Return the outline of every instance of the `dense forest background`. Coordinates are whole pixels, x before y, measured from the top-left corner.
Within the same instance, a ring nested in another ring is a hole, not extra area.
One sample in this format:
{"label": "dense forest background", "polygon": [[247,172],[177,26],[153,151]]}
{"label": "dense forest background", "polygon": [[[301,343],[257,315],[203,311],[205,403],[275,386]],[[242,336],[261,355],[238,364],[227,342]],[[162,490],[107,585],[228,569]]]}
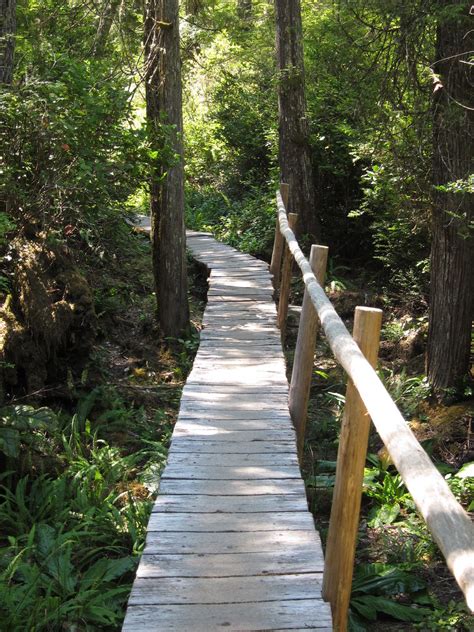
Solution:
{"label": "dense forest background", "polygon": [[[156,294],[160,294],[160,276],[154,278],[149,241],[130,229],[136,214],[148,214],[154,189],[180,161],[173,138],[174,130],[157,111],[151,124],[148,88],[164,69],[155,65],[146,18],[161,2],[134,0],[0,0],[0,300],[0,495],[0,614],[10,630],[115,629],[119,627],[179,399],[179,392],[198,342],[197,329],[205,285],[201,270],[189,263],[191,325],[172,338],[155,324]],[[295,67],[283,77],[289,86],[306,86],[305,137],[297,140],[308,151],[319,239],[330,248],[327,289],[343,317],[349,318],[355,303],[382,306],[385,313],[381,358],[383,379],[406,417],[410,419],[465,507],[472,510],[472,475],[463,470],[472,459],[472,197],[472,27],[464,2],[383,0],[301,0],[304,67]],[[180,5],[186,227],[211,231],[219,238],[269,262],[275,229],[275,192],[280,180],[278,91],[283,78],[275,59],[275,4],[268,0],[188,0]],[[354,630],[379,615],[408,621],[405,629],[468,630],[468,616],[453,586],[428,595],[425,587],[439,571],[439,555],[420,524],[405,489],[373,439],[366,494],[366,516],[359,560],[367,564],[367,577],[388,577],[367,606],[363,576],[355,589]],[[319,471],[315,461],[332,463],[337,437],[343,380],[336,367],[320,360],[315,370],[313,404],[323,416],[309,433],[305,469],[308,492],[323,516],[331,489],[331,464]],[[380,553],[384,527],[403,519],[407,525],[391,546],[399,557]],[[298,237],[307,250],[314,238],[303,224]],[[430,381],[426,376],[426,342],[431,349]],[[295,280],[292,301],[298,304],[303,289]],[[421,619],[405,608],[426,608]]]}

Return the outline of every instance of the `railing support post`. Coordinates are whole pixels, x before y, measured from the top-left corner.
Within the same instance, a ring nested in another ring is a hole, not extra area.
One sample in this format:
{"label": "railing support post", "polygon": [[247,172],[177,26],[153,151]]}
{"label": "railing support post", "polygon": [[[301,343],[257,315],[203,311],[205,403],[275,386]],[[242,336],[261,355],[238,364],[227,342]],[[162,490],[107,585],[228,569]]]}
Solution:
{"label": "railing support post", "polygon": [[[359,519],[364,470],[370,427],[370,419],[363,403],[351,380],[349,380],[346,392],[346,400],[339,445],[334,493],[327,542],[325,568],[323,583],[323,598],[331,603],[335,632],[346,632]],[[370,364],[375,368],[377,360],[382,314],[381,310],[363,307],[356,307],[353,337]]]}
{"label": "railing support post", "polygon": [[[278,323],[281,333],[282,342],[284,341],[286,330],[286,324],[288,311],[293,265],[293,257],[287,244],[285,242],[282,270],[281,271],[281,280],[279,301],[278,308]],[[288,222],[290,229],[294,231],[297,223],[298,215],[294,213],[288,213]]]}
{"label": "railing support post", "polygon": [[[289,394],[289,409],[297,435],[298,455],[301,461],[304,444],[305,431],[314,357],[314,352],[318,330],[319,320],[317,314],[307,290],[305,290],[300,319]],[[326,273],[328,250],[327,246],[312,245],[309,262],[319,284],[323,287]]]}
{"label": "railing support post", "polygon": [[[280,283],[281,267],[284,245],[285,241],[280,229],[278,213],[278,207],[277,212],[274,243],[270,267],[270,272],[273,276],[273,285],[275,290],[279,289]],[[286,209],[288,208],[289,192],[289,185],[286,183],[280,183],[280,191],[283,203]]]}

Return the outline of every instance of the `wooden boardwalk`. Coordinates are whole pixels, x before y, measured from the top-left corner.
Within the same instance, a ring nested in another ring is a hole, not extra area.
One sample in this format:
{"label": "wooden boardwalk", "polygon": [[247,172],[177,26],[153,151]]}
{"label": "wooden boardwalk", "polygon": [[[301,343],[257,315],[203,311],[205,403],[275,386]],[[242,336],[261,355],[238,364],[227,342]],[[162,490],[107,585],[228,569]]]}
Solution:
{"label": "wooden boardwalk", "polygon": [[210,268],[208,303],[204,316],[200,347],[183,393],[180,410],[158,496],[149,522],[146,546],[137,572],[123,628],[125,632],[174,630],[200,632],[215,630],[332,630],[330,607],[321,598],[323,559],[320,541],[306,503],[305,491],[297,462],[295,439],[287,404],[288,388],[268,265],[219,243],[206,234],[188,233],[188,247],[196,258]]}

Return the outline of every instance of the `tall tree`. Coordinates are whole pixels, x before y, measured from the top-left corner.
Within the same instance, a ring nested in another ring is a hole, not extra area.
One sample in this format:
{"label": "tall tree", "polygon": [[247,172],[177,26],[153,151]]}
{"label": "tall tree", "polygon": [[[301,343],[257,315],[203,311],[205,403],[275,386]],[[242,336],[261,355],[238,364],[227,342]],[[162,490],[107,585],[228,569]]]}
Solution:
{"label": "tall tree", "polygon": [[0,84],[11,84],[13,77],[13,71],[16,25],[16,0],[0,0]]}
{"label": "tall tree", "polygon": [[428,378],[434,389],[440,393],[445,389],[458,386],[469,370],[471,333],[474,303],[474,269],[472,224],[474,217],[473,196],[466,191],[459,193],[453,183],[467,180],[472,171],[474,128],[474,116],[472,97],[472,67],[469,63],[469,46],[467,38],[472,26],[469,19],[469,6],[462,0],[439,0],[441,10],[437,36],[436,62],[433,66],[436,78],[433,105],[434,154],[433,169],[434,196],[433,201],[430,302],[427,365]]}
{"label": "tall tree", "polygon": [[151,213],[153,264],[157,302],[158,320],[164,336],[176,337],[188,327],[189,318],[185,245],[184,210],[184,170],[183,166],[181,65],[179,46],[179,23],[178,0],[148,0],[146,6],[145,27],[146,89],[147,115],[150,134],[150,141],[157,155],[151,181]]}
{"label": "tall tree", "polygon": [[114,20],[118,14],[121,3],[121,0],[104,0],[104,1],[101,7],[100,17],[95,40],[93,54],[97,57],[103,55],[109,34],[111,30]]}
{"label": "tall tree", "polygon": [[276,37],[277,63],[279,75],[279,161],[281,180],[290,184],[289,210],[299,214],[299,229],[318,239],[320,230],[316,206],[316,199],[309,141],[309,130],[305,92],[305,82],[303,52],[301,8],[300,0],[275,0],[276,16]]}

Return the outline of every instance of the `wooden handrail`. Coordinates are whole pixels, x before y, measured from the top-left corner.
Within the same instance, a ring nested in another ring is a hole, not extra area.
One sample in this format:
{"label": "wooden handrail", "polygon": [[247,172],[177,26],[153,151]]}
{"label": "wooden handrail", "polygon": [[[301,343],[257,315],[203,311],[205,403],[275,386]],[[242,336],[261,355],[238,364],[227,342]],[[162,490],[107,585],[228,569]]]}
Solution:
{"label": "wooden handrail", "polygon": [[446,559],[448,566],[465,596],[468,607],[474,612],[474,527],[468,515],[457,501],[443,478],[419,443],[376,373],[362,353],[316,279],[309,264],[300,248],[293,232],[289,226],[285,207],[279,191],[277,194],[278,224],[289,249],[301,271],[307,291],[317,312],[331,350],[356,387],[378,432],[425,522]]}

